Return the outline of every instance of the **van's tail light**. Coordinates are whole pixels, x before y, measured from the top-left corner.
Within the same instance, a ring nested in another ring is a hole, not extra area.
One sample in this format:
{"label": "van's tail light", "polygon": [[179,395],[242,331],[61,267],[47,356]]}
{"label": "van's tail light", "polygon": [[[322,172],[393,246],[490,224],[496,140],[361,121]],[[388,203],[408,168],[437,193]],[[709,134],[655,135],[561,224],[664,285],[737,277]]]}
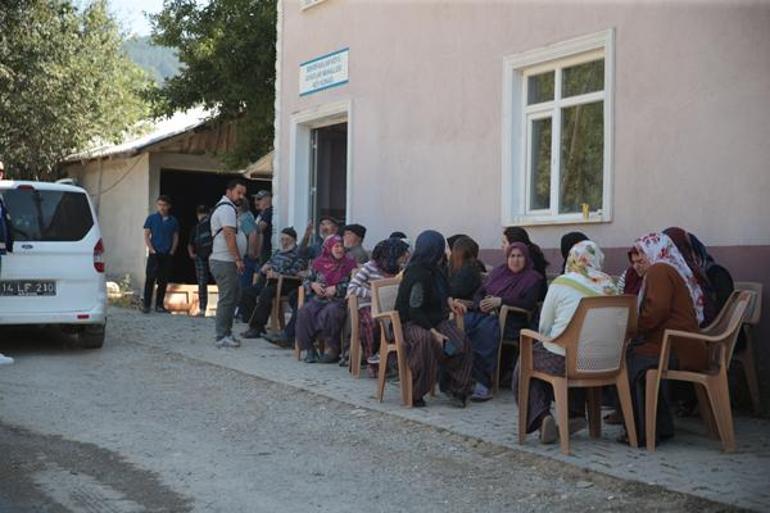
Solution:
{"label": "van's tail light", "polygon": [[104,244],[101,238],[97,243],[94,248],[94,255],[93,253],[94,261],[94,267],[97,272],[101,273],[105,273],[104,248]]}

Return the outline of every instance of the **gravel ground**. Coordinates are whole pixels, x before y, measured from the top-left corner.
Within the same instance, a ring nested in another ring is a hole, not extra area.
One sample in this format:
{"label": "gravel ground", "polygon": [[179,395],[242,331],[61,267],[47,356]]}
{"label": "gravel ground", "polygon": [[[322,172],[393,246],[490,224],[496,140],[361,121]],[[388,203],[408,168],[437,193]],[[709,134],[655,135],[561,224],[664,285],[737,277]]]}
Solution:
{"label": "gravel ground", "polygon": [[67,340],[47,332],[0,331],[0,350],[18,357],[15,365],[0,367],[0,503],[0,512],[175,512],[418,511],[424,512],[507,511],[686,511],[711,512],[732,510],[703,500],[641,484],[622,481],[543,458],[490,445],[391,416],[351,406],[135,342],[130,329],[110,330],[104,350],[86,351],[70,347]]}

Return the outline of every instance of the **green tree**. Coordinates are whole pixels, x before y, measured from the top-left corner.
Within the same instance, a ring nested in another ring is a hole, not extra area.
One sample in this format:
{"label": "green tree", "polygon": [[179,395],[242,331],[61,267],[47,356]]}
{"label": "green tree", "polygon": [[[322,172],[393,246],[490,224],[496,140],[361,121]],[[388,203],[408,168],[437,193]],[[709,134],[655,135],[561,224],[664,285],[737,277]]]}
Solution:
{"label": "green tree", "polygon": [[276,0],[211,0],[206,6],[199,6],[195,0],[164,0],[164,9],[153,18],[153,43],[177,49],[182,68],[178,74],[168,79],[155,97],[156,114],[165,114],[199,105],[218,110],[220,120],[236,122],[237,141],[234,149],[219,157],[233,169],[254,161],[272,148],[273,139],[276,18]]}
{"label": "green tree", "polygon": [[4,0],[4,6],[0,11],[0,157],[13,177],[46,179],[55,177],[55,166],[62,158],[96,140],[117,141],[127,129],[149,114],[148,102],[144,99],[151,82],[145,73],[129,60],[121,49],[123,41],[118,25],[108,12],[106,0],[95,0],[80,10],[69,0]]}

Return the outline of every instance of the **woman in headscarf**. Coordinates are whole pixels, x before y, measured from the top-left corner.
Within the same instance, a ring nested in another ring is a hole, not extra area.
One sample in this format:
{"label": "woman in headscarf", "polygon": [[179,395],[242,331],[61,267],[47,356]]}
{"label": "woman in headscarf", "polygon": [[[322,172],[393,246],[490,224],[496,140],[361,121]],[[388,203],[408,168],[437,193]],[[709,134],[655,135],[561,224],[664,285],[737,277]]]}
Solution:
{"label": "woman in headscarf", "polygon": [[[372,293],[370,284],[374,281],[395,276],[401,271],[405,263],[409,248],[408,244],[397,238],[390,238],[378,243],[372,252],[371,259],[359,270],[355,273],[348,286],[347,296],[353,295],[358,297],[359,313],[359,332],[365,356],[368,364],[367,373],[370,377],[376,377],[377,368],[379,363],[379,353],[376,345],[379,338],[379,325],[373,321],[371,314]],[[359,362],[353,362],[354,366]]]}
{"label": "woman in headscarf", "polygon": [[[650,233],[636,240],[632,252],[632,257],[635,266],[644,278],[639,297],[639,315],[637,325],[638,341],[630,348],[627,360],[637,432],[644,433],[645,375],[647,370],[658,366],[663,336],[667,329],[696,332],[704,317],[703,309],[704,303],[703,292],[681,253],[670,238],[662,233]],[[704,343],[696,341],[682,341],[672,348],[672,367],[687,370],[702,370],[707,364],[707,352]],[[661,384],[661,399],[657,413],[658,435],[662,438],[673,437],[673,422],[669,407],[670,401],[667,384],[664,380]]]}
{"label": "woman in headscarf", "polygon": [[[582,241],[572,247],[567,260],[566,273],[558,277],[550,285],[541,312],[538,332],[552,338],[557,337],[566,329],[583,297],[588,297],[617,294],[617,289],[613,279],[602,271],[604,256],[598,245],[591,241]],[[539,430],[541,443],[554,443],[558,438],[557,426],[550,412],[550,406],[554,397],[552,387],[545,382],[535,379],[530,382],[528,407],[527,434]],[[534,369],[554,374],[563,374],[565,370],[565,352],[562,347],[549,343],[535,342],[532,348]],[[570,434],[585,427],[585,394],[583,389],[569,389]],[[517,364],[513,379],[514,396],[518,402],[519,368]]]}
{"label": "woman in headscarf", "polygon": [[478,259],[479,247],[474,240],[467,236],[461,235],[450,246],[450,251],[448,267],[449,279],[449,293],[452,298],[467,301],[471,301],[482,283],[482,272],[487,271]]}
{"label": "woman in headscarf", "polygon": [[[535,270],[526,244],[519,242],[513,242],[506,251],[506,262],[495,268],[489,275],[485,283],[476,293],[471,310],[465,316],[465,331],[470,339],[474,355],[473,367],[474,389],[471,401],[485,401],[492,397],[490,391],[497,368],[500,337],[500,325],[496,313],[503,304],[531,311],[536,307],[545,278]],[[510,315],[506,322],[505,330],[507,339],[518,339],[520,330],[527,326],[528,320],[522,315]]]}
{"label": "woman in headscarf", "polygon": [[714,290],[711,283],[703,269],[696,261],[696,255],[691,243],[689,234],[683,229],[676,227],[671,227],[663,231],[672,241],[681,254],[685,262],[695,278],[704,295],[704,302],[703,306],[704,312],[703,326],[710,324],[718,313],[718,307]]}
{"label": "woman in headscarf", "polygon": [[583,232],[570,232],[562,236],[560,243],[560,248],[563,259],[562,275],[566,272],[566,265],[570,250],[575,244],[590,239]]}
{"label": "woman in headscarf", "polygon": [[[518,227],[508,227],[503,231],[502,247],[505,252],[508,246],[515,242],[521,242],[527,245],[532,259],[535,271],[545,277],[547,268],[549,264],[544,255],[541,248],[536,244],[531,241],[527,232],[524,228]],[[542,291],[541,300],[545,295],[546,291],[545,286]]]}
{"label": "woman in headscarf", "polygon": [[[345,299],[351,272],[356,268],[356,261],[346,255],[342,238],[338,235],[332,235],[323,242],[321,255],[312,262],[311,271],[304,284],[307,299],[303,307],[299,310],[296,327],[296,338],[300,348],[306,352],[305,363],[334,363],[338,361],[340,352],[340,337],[345,324],[346,310]],[[317,337],[323,337],[326,343],[326,353],[319,357],[314,344]]]}
{"label": "woman in headscarf", "polygon": [[446,241],[440,233],[430,230],[422,233],[417,239],[414,252],[406,268],[397,296],[396,307],[403,325],[408,364],[412,373],[414,406],[426,406],[423,398],[432,388],[438,376],[440,389],[449,397],[455,406],[464,407],[471,390],[472,353],[469,340],[449,318],[450,311],[463,316],[467,308],[449,296],[449,285],[442,263],[445,257]]}

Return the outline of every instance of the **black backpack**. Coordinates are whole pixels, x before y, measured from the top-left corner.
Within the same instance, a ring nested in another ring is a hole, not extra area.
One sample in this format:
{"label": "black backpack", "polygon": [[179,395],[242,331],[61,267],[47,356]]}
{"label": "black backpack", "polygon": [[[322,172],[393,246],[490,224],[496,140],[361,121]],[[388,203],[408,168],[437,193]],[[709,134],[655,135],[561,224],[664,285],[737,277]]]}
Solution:
{"label": "black backpack", "polygon": [[[211,223],[211,219],[217,208],[224,205],[228,205],[234,209],[237,217],[237,210],[235,206],[228,202],[223,201],[216,204],[208,216],[198,223],[194,229],[194,235],[193,239],[196,252],[196,255],[204,259],[208,259],[213,250],[214,238],[222,231],[222,227],[217,232],[212,234]],[[237,224],[236,231],[237,233]]]}

